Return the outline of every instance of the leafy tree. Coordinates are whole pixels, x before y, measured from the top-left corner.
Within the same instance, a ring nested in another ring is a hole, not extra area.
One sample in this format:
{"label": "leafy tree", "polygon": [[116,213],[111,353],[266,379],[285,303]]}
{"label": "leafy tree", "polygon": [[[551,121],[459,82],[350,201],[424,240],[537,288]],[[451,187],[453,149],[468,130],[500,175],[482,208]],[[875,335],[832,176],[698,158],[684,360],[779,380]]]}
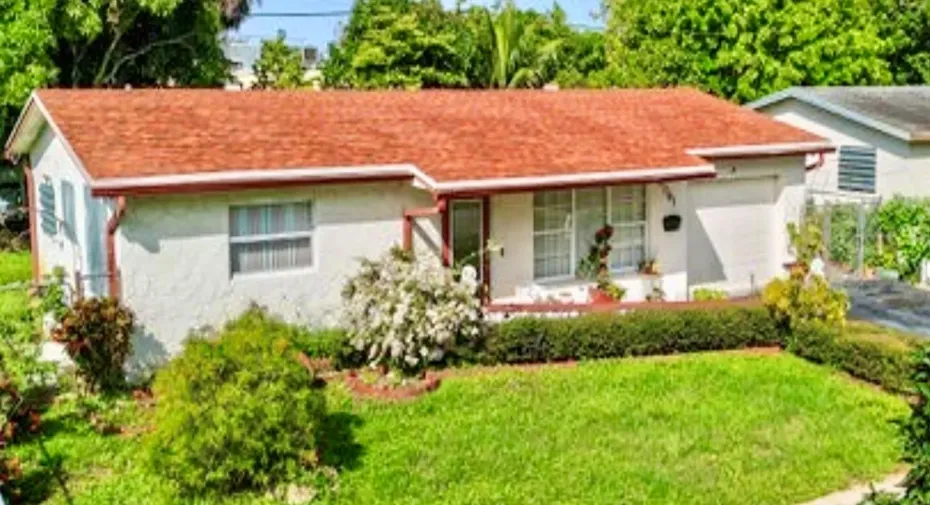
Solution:
{"label": "leafy tree", "polygon": [[496,15],[489,9],[484,9],[484,22],[482,28],[487,34],[483,39],[491,41],[483,50],[478,52],[478,58],[486,58],[491,63],[489,73],[483,81],[476,83],[488,87],[504,88],[525,87],[539,87],[551,81],[560,70],[560,64],[566,42],[573,34],[567,23],[565,12],[556,4],[547,16],[531,10],[525,11],[518,10],[512,2],[508,2]]}
{"label": "leafy tree", "polygon": [[0,133],[3,137],[2,144],[18,113],[18,109],[26,100],[32,89],[43,86],[56,79],[58,71],[49,55],[55,41],[47,14],[56,0],[0,0]]}
{"label": "leafy tree", "polygon": [[879,25],[873,21],[873,8],[870,0],[659,0],[653,1],[607,0],[609,43],[609,54],[618,85],[633,86],[696,85],[721,96],[748,101],[792,85],[827,85],[886,84],[893,81],[892,67],[887,59],[895,49],[891,41],[883,38]]}
{"label": "leafy tree", "polygon": [[281,30],[275,39],[263,41],[259,59],[255,61],[253,67],[256,77],[255,89],[292,89],[302,87],[305,83],[301,51],[286,44],[286,34]]}
{"label": "leafy tree", "polygon": [[324,81],[328,86],[346,88],[412,88],[465,87],[468,83],[465,70],[466,62],[462,55],[468,51],[463,45],[467,38],[461,37],[460,24],[453,23],[451,17],[438,0],[358,0],[353,7],[351,17],[340,40],[330,46],[329,57],[322,67]]}
{"label": "leafy tree", "polygon": [[195,86],[214,86],[222,84],[228,77],[229,63],[223,55],[220,43],[223,31],[239,22],[248,11],[249,0],[0,0],[0,135],[5,139],[31,89],[48,85],[72,87],[136,85],[141,86],[168,85]]}

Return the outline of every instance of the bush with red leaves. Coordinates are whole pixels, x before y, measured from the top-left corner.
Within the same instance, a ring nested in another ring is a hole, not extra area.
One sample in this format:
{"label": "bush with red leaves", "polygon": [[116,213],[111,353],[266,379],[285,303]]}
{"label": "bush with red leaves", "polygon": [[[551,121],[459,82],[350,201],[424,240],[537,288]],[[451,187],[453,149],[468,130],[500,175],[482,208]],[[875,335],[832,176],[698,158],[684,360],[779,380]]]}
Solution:
{"label": "bush with red leaves", "polygon": [[134,328],[134,314],[114,298],[91,298],[76,301],[61,319],[60,324],[52,331],[52,338],[64,345],[67,352],[76,365],[89,390],[108,392],[119,390],[125,386],[124,363],[131,351],[131,339]]}

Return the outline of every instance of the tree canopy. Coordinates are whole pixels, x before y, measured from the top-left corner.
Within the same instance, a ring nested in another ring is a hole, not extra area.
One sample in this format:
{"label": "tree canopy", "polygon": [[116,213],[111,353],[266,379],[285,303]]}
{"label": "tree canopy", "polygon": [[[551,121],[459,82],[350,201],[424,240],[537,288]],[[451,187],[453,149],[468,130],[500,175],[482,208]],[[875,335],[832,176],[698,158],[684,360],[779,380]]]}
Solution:
{"label": "tree canopy", "polygon": [[5,138],[20,108],[32,89],[48,85],[76,87],[176,85],[187,86],[220,86],[228,78],[229,64],[222,52],[221,35],[225,29],[235,25],[248,13],[249,2],[245,0],[0,0],[0,134]]}
{"label": "tree canopy", "polygon": [[615,84],[627,86],[660,86],[684,84],[698,86],[720,96],[743,101],[751,100],[793,85],[873,85],[924,82],[927,76],[927,14],[925,2],[889,0],[607,0],[609,57]]}
{"label": "tree canopy", "polygon": [[254,62],[253,69],[256,79],[254,89],[295,89],[305,85],[304,72],[302,61],[302,55],[299,49],[289,46],[286,42],[286,35],[282,30],[275,39],[263,41],[259,58]]}

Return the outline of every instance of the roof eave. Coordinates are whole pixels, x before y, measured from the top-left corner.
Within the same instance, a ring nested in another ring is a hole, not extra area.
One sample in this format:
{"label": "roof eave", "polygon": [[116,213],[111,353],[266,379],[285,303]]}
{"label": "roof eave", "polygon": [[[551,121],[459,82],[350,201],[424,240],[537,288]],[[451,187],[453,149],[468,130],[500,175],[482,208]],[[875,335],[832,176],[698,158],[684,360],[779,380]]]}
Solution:
{"label": "roof eave", "polygon": [[836,104],[814,94],[805,92],[803,88],[789,88],[744,105],[748,108],[755,110],[760,110],[788,99],[794,99],[814,107],[839,116],[851,121],[881,132],[904,141],[909,142],[916,140],[913,133],[906,130],[872,118],[866,115]]}
{"label": "roof eave", "polygon": [[591,186],[656,183],[716,177],[716,169],[712,164],[703,165],[653,168],[628,169],[588,173],[576,173],[560,175],[502,178],[437,182],[433,191],[442,196],[483,195],[491,194],[540,190],[576,188]]}
{"label": "roof eave", "polygon": [[785,156],[835,151],[834,143],[825,141],[815,141],[733,146],[709,147],[700,147],[688,149],[686,152],[691,155],[707,159]]}

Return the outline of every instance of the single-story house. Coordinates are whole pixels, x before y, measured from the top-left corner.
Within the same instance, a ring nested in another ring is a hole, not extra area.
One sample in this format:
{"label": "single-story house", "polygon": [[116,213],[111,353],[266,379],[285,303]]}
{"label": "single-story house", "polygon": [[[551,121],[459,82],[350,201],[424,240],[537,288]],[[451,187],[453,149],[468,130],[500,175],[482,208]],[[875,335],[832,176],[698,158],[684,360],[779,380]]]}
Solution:
{"label": "single-story house", "polygon": [[[247,92],[179,90],[41,90],[32,94],[6,147],[6,154],[25,166],[33,230],[33,254],[37,276],[61,266],[76,292],[120,297],[134,312],[151,342],[175,353],[192,327],[221,324],[256,302],[289,319],[329,325],[338,319],[344,280],[358,270],[358,258],[379,256],[395,244],[414,248],[419,257],[451,264],[472,261],[492,303],[580,299],[590,283],[576,279],[576,267],[598,229],[607,222],[615,228],[610,266],[630,301],[641,301],[659,287],[668,300],[685,300],[696,286],[714,286],[739,294],[755,289],[780,272],[790,256],[785,224],[798,219],[805,201],[805,156],[831,149],[824,139],[692,89],[587,91]],[[638,267],[646,259],[657,259],[661,275],[641,275]]]}
{"label": "single-story house", "polygon": [[873,198],[888,198],[898,194],[906,196],[930,196],[930,86],[901,86],[897,87],[793,87],[752,102],[747,106],[773,118],[827,139],[835,144],[836,150],[813,164],[820,168],[808,171],[807,182],[812,195]]}

